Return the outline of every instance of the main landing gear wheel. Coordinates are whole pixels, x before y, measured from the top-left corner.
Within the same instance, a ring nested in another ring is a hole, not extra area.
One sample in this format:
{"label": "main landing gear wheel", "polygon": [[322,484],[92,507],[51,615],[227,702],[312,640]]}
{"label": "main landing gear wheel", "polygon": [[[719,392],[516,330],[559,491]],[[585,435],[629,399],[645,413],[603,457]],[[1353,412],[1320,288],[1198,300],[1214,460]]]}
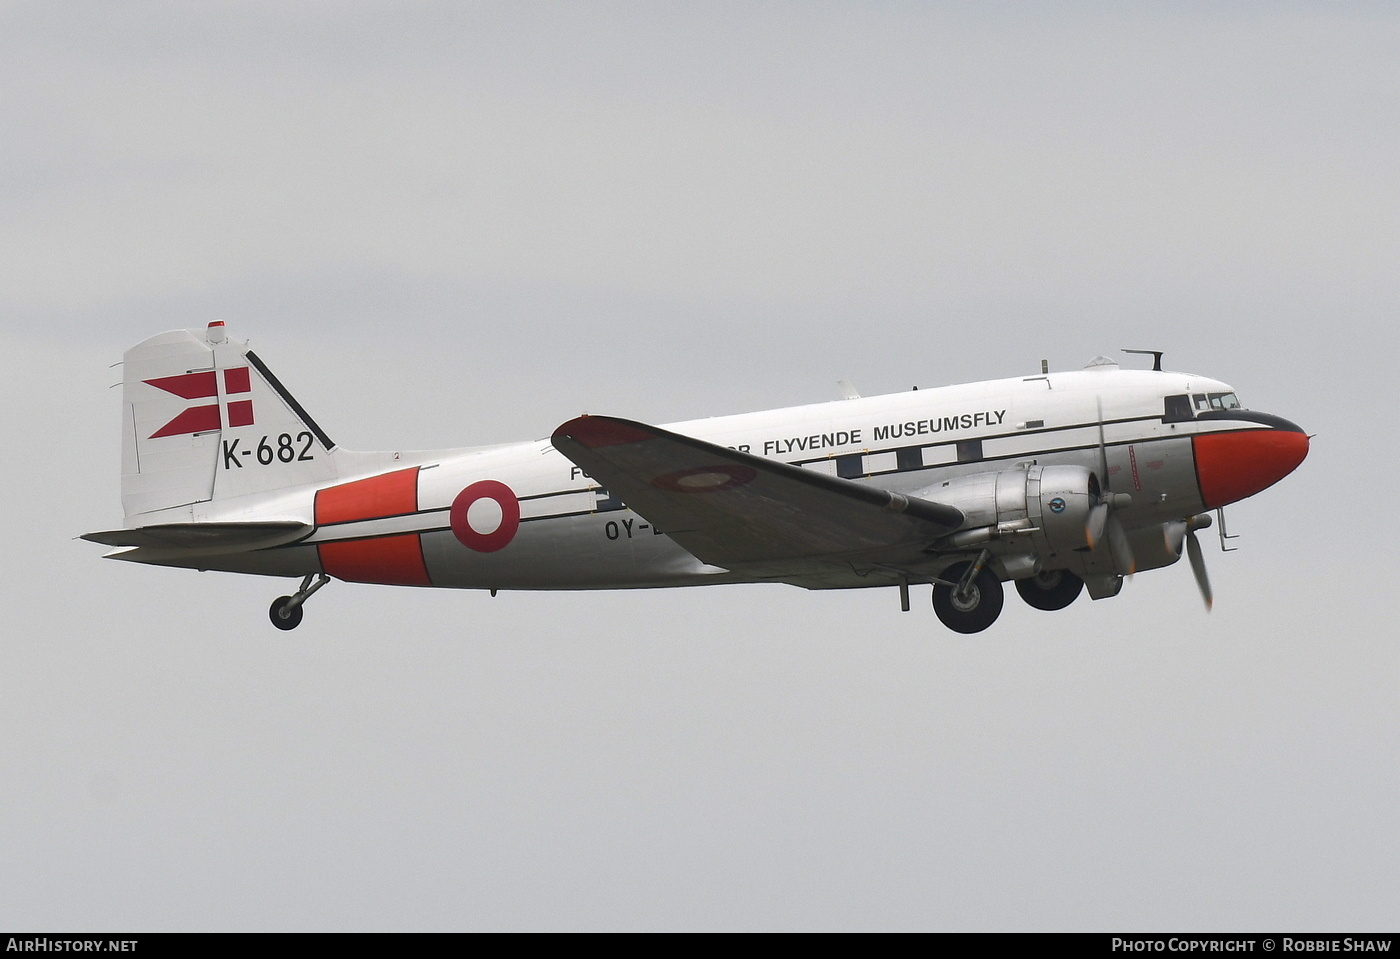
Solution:
{"label": "main landing gear wheel", "polygon": [[960,633],[969,634],[983,631],[994,623],[1003,608],[1004,592],[1001,582],[994,573],[984,567],[966,582],[972,565],[960,562],[945,571],[943,578],[958,585],[954,586],[936,583],[933,590],[933,603],[936,614],[946,627]]}
{"label": "main landing gear wheel", "polygon": [[300,587],[293,595],[280,597],[273,601],[269,610],[269,618],[273,625],[281,630],[293,630],[301,623],[304,613],[302,606],[308,598],[329,581],[330,577],[322,573],[307,574]]}
{"label": "main landing gear wheel", "polygon": [[1031,577],[1017,580],[1015,584],[1018,592],[1027,604],[1037,609],[1048,611],[1060,610],[1068,606],[1077,599],[1084,586],[1083,580],[1069,570],[1044,570]]}

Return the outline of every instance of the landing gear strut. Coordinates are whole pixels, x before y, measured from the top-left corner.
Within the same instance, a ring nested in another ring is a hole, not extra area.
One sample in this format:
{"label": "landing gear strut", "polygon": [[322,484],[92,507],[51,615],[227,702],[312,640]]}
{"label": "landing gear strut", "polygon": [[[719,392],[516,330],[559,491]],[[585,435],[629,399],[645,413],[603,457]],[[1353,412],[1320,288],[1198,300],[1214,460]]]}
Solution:
{"label": "landing gear strut", "polygon": [[996,575],[984,567],[988,554],[984,553],[975,563],[957,563],[944,572],[945,581],[934,584],[933,603],[938,618],[950,629],[965,634],[975,633],[986,629],[998,618],[1004,603],[1004,589]]}
{"label": "landing gear strut", "polygon": [[1044,570],[1031,577],[1015,581],[1018,592],[1028,605],[1041,610],[1052,611],[1062,609],[1069,605],[1078,597],[1084,586],[1083,581],[1070,570]]}
{"label": "landing gear strut", "polygon": [[269,610],[269,617],[273,625],[282,630],[291,630],[299,625],[303,617],[302,604],[315,592],[331,580],[325,573],[315,573],[306,575],[300,587],[293,595],[280,597],[273,602]]}

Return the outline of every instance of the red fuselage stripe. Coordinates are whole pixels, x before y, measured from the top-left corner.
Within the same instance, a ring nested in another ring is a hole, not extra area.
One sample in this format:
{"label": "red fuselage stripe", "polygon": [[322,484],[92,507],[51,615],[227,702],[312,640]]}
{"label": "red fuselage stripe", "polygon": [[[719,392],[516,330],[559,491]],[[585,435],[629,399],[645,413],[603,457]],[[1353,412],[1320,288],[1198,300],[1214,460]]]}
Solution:
{"label": "red fuselage stripe", "polygon": [[[400,585],[431,586],[423,555],[420,538],[417,532],[392,536],[324,543],[317,547],[324,572],[344,581]],[[417,513],[418,509],[418,466],[319,490],[315,498],[314,515],[317,526]]]}
{"label": "red fuselage stripe", "polygon": [[418,466],[323,489],[317,492],[315,503],[315,521],[317,525],[324,525],[415,513],[418,509],[417,484]]}
{"label": "red fuselage stripe", "polygon": [[318,546],[319,555],[324,572],[343,581],[392,585],[430,586],[431,582],[426,569],[419,534],[411,533],[395,536],[324,543]]}

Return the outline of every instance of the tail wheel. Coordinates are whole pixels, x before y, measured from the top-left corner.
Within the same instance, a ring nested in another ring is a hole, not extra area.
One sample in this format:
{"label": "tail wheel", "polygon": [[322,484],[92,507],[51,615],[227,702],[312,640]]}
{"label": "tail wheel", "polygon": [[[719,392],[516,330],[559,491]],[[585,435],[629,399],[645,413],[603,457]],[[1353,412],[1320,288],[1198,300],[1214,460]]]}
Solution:
{"label": "tail wheel", "polygon": [[1065,608],[1077,599],[1084,586],[1083,581],[1070,570],[1045,570],[1031,577],[1015,581],[1017,591],[1028,605],[1040,610],[1053,611]]}
{"label": "tail wheel", "polygon": [[[953,586],[934,584],[933,603],[936,614],[943,624],[956,632],[970,634],[985,630],[996,621],[1004,605],[1004,592],[1001,582],[990,570],[984,568],[961,590]],[[944,571],[943,578],[960,584],[970,565],[961,562]]]}
{"label": "tail wheel", "polygon": [[316,572],[307,574],[303,579],[300,588],[293,595],[280,597],[273,602],[269,610],[269,617],[274,626],[282,630],[291,630],[296,628],[302,620],[304,614],[303,605],[309,597],[330,581],[330,577],[326,573]]}
{"label": "tail wheel", "polygon": [[281,596],[273,602],[269,610],[269,617],[273,625],[282,630],[291,630],[295,628],[301,623],[304,613],[301,604],[291,605],[292,597],[288,596]]}

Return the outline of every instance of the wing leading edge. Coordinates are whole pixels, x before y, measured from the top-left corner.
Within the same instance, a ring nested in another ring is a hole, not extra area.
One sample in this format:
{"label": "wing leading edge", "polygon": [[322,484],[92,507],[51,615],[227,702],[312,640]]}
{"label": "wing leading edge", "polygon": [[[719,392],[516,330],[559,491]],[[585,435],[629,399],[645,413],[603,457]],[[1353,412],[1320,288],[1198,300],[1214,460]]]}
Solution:
{"label": "wing leading edge", "polygon": [[755,576],[809,585],[836,585],[833,568],[907,570],[923,564],[927,545],[961,526],[965,517],[958,509],[748,454],[629,420],[603,416],[583,416],[564,423],[553,433],[552,445],[626,505],[706,563]]}

